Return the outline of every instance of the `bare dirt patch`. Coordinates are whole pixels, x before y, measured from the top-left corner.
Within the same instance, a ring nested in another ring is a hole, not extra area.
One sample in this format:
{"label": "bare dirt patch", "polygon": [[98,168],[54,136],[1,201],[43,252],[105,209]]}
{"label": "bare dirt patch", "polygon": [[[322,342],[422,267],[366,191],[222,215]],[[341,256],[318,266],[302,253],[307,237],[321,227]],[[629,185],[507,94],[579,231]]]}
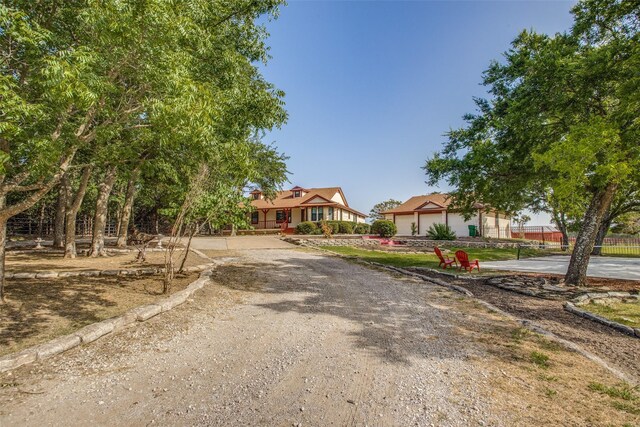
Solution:
{"label": "bare dirt patch", "polygon": [[[62,252],[58,253],[31,251],[22,253],[7,253],[6,268],[8,273],[54,271],[76,271],[122,269],[154,267],[159,268],[164,267],[165,257],[165,252],[147,252],[146,261],[142,263],[136,261],[137,252],[109,255],[105,257],[93,258],[79,255],[76,259],[65,259]],[[190,251],[185,266],[193,266],[203,264],[206,260]],[[184,255],[184,250],[176,250],[175,258],[179,263]]]}
{"label": "bare dirt patch", "polygon": [[[86,325],[117,316],[134,307],[151,303],[165,297],[162,293],[163,276],[121,277],[106,277],[83,277],[63,278],[52,280],[43,279],[23,280],[7,280],[6,287],[8,302],[0,307],[0,355],[16,352],[27,347],[45,342],[58,336],[68,334]],[[183,289],[198,277],[197,272],[187,275],[178,275],[172,285],[171,292],[176,292]]]}
{"label": "bare dirt patch", "polygon": [[546,329],[562,338],[566,339],[577,344],[586,350],[598,356],[640,383],[640,364],[638,364],[638,355],[640,355],[640,340],[626,335],[606,326],[575,315],[563,309],[563,300],[543,299],[512,292],[484,284],[465,280],[453,279],[441,275],[441,278],[471,291],[478,298],[484,300],[517,317],[534,321]]}

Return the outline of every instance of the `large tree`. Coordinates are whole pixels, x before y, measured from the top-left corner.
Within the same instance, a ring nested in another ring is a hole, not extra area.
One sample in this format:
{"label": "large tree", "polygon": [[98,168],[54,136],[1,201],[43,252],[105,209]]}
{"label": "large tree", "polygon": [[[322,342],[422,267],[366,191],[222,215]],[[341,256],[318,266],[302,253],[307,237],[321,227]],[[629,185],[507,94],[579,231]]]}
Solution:
{"label": "large tree", "polygon": [[371,210],[369,214],[369,218],[373,221],[385,218],[382,212],[392,209],[402,204],[402,202],[394,199],[389,199],[382,202],[375,204]]}
{"label": "large tree", "polygon": [[[267,61],[266,33],[258,18],[265,14],[274,16],[281,2],[277,0],[240,0],[232,2],[214,2],[207,0],[169,2],[158,0],[35,2],[27,0],[8,0],[0,3],[0,98],[2,102],[0,133],[0,281],[3,276],[7,219],[31,207],[59,182],[72,165],[77,152],[90,146],[93,158],[83,161],[82,167],[93,168],[102,181],[97,184],[103,190],[96,204],[96,215],[102,217],[115,171],[123,170],[128,175],[142,157],[150,156],[160,163],[164,161],[175,171],[186,170],[183,176],[192,176],[199,163],[220,152],[236,150],[256,130],[277,127],[286,119],[281,92],[264,80],[255,63]],[[76,206],[75,199],[59,204],[73,210]],[[93,252],[99,253],[102,246],[96,241]],[[102,231],[98,228],[94,234],[98,239]],[[0,282],[0,299],[4,293]]]}
{"label": "large tree", "polygon": [[456,188],[454,199],[460,207],[468,209],[478,201],[509,212],[516,212],[539,201],[540,191],[553,196],[550,200],[563,211],[580,216],[580,227],[565,280],[569,284],[583,285],[586,281],[586,270],[597,233],[619,189],[639,184],[635,172],[640,166],[640,127],[637,118],[640,114],[640,76],[639,3],[609,0],[588,0],[578,3],[573,10],[575,24],[570,32],[550,36],[524,31],[514,41],[501,62],[494,62],[485,73],[483,82],[491,97],[477,100],[478,114],[464,116],[469,124],[461,129],[451,131],[444,149],[427,161],[425,168],[432,184],[444,178]]}

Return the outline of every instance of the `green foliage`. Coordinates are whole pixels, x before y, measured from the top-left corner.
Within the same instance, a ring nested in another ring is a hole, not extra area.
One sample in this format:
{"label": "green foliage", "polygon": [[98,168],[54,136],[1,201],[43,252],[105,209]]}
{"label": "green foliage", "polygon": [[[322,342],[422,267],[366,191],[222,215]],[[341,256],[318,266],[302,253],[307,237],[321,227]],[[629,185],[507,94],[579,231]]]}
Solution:
{"label": "green foliage", "polygon": [[549,356],[543,353],[535,351],[530,352],[530,360],[536,365],[540,367],[545,369],[549,367]]}
{"label": "green foliage", "polygon": [[392,199],[387,200],[376,204],[371,210],[369,216],[372,220],[384,219],[384,215],[380,213],[394,208],[402,204],[402,202]]}
{"label": "green foliage", "polygon": [[453,203],[467,215],[474,213],[478,202],[512,214],[527,208],[552,212],[558,223],[566,222],[559,217],[565,216],[581,225],[576,245],[578,256],[572,257],[567,278],[577,285],[583,283],[589,251],[602,218],[598,209],[607,209],[607,196],[623,189],[634,189],[640,187],[640,127],[637,123],[640,94],[640,49],[639,38],[640,22],[637,18],[637,6],[630,6],[631,1],[580,1],[573,9],[574,25],[571,31],[550,36],[524,30],[517,36],[502,60],[493,62],[482,76],[491,98],[476,100],[477,113],[464,116],[467,126],[449,132],[443,149],[426,161],[425,168],[431,186],[443,180],[453,187]]}
{"label": "green foliage", "polygon": [[320,222],[317,224],[320,228],[323,222],[325,223],[329,226],[330,226],[332,230],[332,234],[338,234],[339,232],[339,221],[324,221],[322,222]]}
{"label": "green foliage", "polygon": [[371,226],[369,224],[365,223],[357,223],[354,229],[354,233],[362,235],[369,234]]}
{"label": "green foliage", "polygon": [[340,221],[339,224],[339,233],[342,234],[353,234],[354,230],[355,223],[347,221]]}
{"label": "green foliage", "polygon": [[623,383],[618,386],[607,386],[600,383],[595,382],[591,382],[588,386],[590,390],[595,391],[599,393],[607,395],[614,398],[618,398],[629,401],[634,401],[640,399],[640,397],[638,394],[638,388],[631,387],[629,384]]}
{"label": "green foliage", "polygon": [[316,224],[316,223],[309,221],[299,223],[296,227],[296,231],[295,229],[296,234],[310,235],[315,233],[316,232],[318,228]]}
{"label": "green foliage", "polygon": [[417,226],[415,222],[412,222],[411,225],[411,234],[412,236],[416,236],[418,234],[418,230]]}
{"label": "green foliage", "polygon": [[395,224],[391,221],[387,220],[376,220],[371,226],[371,233],[379,235],[381,237],[391,237],[397,234],[397,228]]}
{"label": "green foliage", "polygon": [[436,223],[431,225],[427,231],[427,237],[433,240],[456,240],[456,235],[453,231],[448,225],[441,223]]}

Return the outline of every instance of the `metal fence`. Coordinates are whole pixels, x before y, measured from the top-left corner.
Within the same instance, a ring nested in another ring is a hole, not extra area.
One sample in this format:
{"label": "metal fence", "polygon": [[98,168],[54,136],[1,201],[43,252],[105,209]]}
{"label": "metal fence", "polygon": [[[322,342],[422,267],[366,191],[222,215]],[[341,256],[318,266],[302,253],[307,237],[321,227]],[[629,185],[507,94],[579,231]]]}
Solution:
{"label": "metal fence", "polygon": [[[554,251],[568,251],[572,250],[576,240],[576,235],[568,235],[568,246],[563,245],[563,241],[562,232],[551,226],[531,226],[519,227],[515,227],[496,228],[494,227],[484,227],[482,231],[484,237],[507,239],[517,239],[522,241],[522,247],[526,247]],[[601,245],[596,246],[602,255],[633,256],[640,256],[640,238],[632,236],[606,237]]]}

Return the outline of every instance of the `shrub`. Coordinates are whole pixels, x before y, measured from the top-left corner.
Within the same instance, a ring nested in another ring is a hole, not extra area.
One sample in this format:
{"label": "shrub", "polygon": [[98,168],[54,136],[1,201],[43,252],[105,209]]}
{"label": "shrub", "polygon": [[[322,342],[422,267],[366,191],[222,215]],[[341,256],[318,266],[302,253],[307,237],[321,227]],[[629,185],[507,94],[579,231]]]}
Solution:
{"label": "shrub", "polygon": [[339,221],[326,221],[325,223],[329,226],[330,226],[332,230],[332,234],[338,234],[339,232]]}
{"label": "shrub", "polygon": [[317,227],[315,223],[308,221],[304,222],[300,222],[296,227],[296,234],[313,234],[317,231]]}
{"label": "shrub", "polygon": [[418,234],[418,229],[415,222],[412,222],[411,225],[411,235],[414,236]]}
{"label": "shrub", "polygon": [[333,228],[330,224],[325,221],[321,221],[320,228],[324,237],[327,238],[331,238],[333,233]]}
{"label": "shrub", "polygon": [[354,232],[357,234],[369,234],[370,230],[370,225],[365,223],[359,223],[355,225]]}
{"label": "shrub", "polygon": [[353,222],[345,221],[340,221],[339,224],[339,233],[344,234],[353,234],[355,225]]}
{"label": "shrub", "polygon": [[390,237],[394,236],[397,232],[397,227],[392,221],[388,220],[376,220],[371,227],[371,231],[373,234],[377,234],[381,237]]}
{"label": "shrub", "polygon": [[428,237],[433,240],[456,240],[456,235],[448,225],[440,223],[437,223],[430,226],[427,232]]}

